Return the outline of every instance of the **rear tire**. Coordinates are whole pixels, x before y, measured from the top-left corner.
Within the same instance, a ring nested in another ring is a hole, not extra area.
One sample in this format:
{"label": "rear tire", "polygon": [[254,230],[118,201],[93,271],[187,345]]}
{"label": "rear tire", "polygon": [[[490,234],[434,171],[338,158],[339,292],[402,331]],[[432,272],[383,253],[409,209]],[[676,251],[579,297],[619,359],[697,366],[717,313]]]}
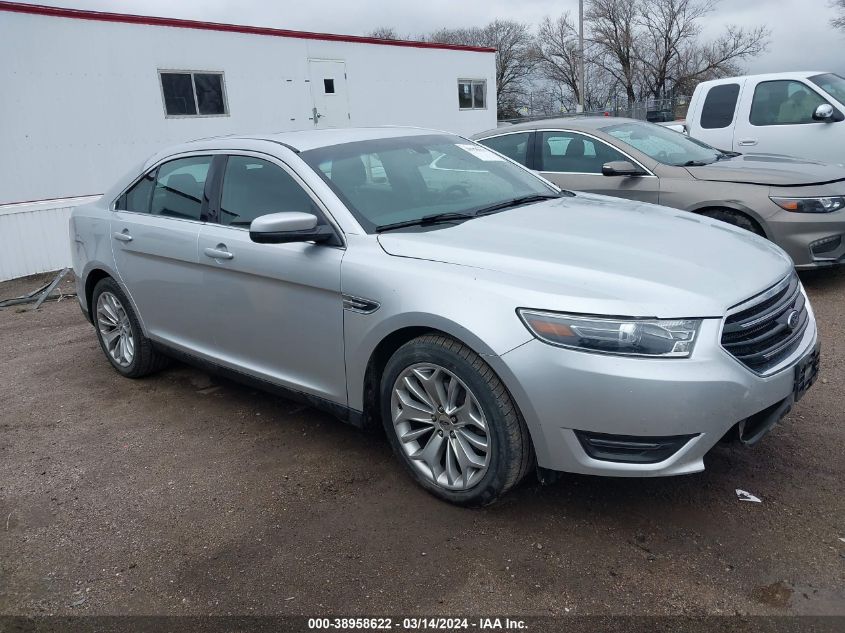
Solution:
{"label": "rear tire", "polygon": [[710,209],[699,212],[700,214],[744,229],[762,237],[766,237],[765,233],[760,225],[753,219],[739,212],[725,209]]}
{"label": "rear tire", "polygon": [[167,358],[154,349],[151,341],[145,337],[137,317],[127,296],[113,279],[107,277],[97,283],[92,293],[91,312],[96,333],[102,350],[113,367],[124,376],[131,378],[140,378],[154,373],[165,367],[170,362]]}
{"label": "rear tire", "polygon": [[527,428],[506,388],[490,367],[473,351],[454,339],[440,335],[425,335],[408,342],[396,351],[386,365],[381,382],[381,410],[384,427],[394,452],[416,482],[435,496],[458,505],[476,507],[493,503],[523,479],[534,463],[533,447]]}

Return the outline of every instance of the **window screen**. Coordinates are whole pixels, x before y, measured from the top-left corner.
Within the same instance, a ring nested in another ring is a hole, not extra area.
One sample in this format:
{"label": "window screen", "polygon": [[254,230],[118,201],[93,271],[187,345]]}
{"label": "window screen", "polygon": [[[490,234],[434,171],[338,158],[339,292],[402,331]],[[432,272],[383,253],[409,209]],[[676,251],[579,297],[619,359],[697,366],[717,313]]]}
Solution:
{"label": "window screen", "polygon": [[314,202],[298,183],[286,172],[275,164],[256,158],[243,156],[230,156],[227,162],[223,183],[220,216],[220,224],[247,228],[256,217],[272,213],[293,211],[319,214]]}
{"label": "window screen", "polygon": [[478,141],[482,144],[522,164],[527,166],[527,153],[530,136],[530,132],[507,134]]}
{"label": "window screen", "polygon": [[459,80],[458,85],[458,100],[460,109],[484,109],[486,106],[486,80]]}
{"label": "window screen", "polygon": [[755,90],[750,115],[750,121],[752,125],[760,126],[802,124],[815,123],[813,115],[818,106],[827,103],[824,99],[802,82],[790,80],[760,82]]}
{"label": "window screen", "polygon": [[715,86],[709,90],[703,106],[701,118],[701,126],[705,129],[719,129],[728,127],[732,123],[740,89],[739,84],[734,83]]}
{"label": "window screen", "polygon": [[222,73],[187,72],[160,72],[161,85],[166,114],[170,116],[211,116],[228,114],[226,106],[225,93]]}
{"label": "window screen", "polygon": [[161,165],[157,172],[152,197],[151,214],[183,219],[200,220],[203,204],[205,183],[212,158],[207,156],[178,159]]}

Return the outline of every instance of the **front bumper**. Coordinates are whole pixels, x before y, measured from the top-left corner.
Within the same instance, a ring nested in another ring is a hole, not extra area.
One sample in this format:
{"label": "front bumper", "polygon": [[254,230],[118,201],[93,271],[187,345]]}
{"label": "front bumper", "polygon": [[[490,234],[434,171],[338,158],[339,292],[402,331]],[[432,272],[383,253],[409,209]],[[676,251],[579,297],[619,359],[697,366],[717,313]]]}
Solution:
{"label": "front bumper", "polygon": [[[817,328],[811,312],[811,320],[797,350],[768,376],[757,375],[741,364],[720,346],[721,319],[703,320],[695,350],[689,359],[647,359],[595,354],[554,347],[535,339],[501,356],[487,359],[507,385],[522,413],[531,433],[539,466],[551,470],[610,476],[666,476],[696,472],[704,469],[703,456],[740,421],[780,404],[791,405],[795,377],[794,366],[817,345]],[[680,449],[665,460],[654,463],[625,463],[594,459],[588,456],[575,431],[624,436],[692,436]]]}
{"label": "front bumper", "polygon": [[845,263],[845,209],[828,214],[818,214],[796,213],[781,210],[767,220],[768,237],[780,246],[790,255],[797,269],[810,269],[830,266]]}

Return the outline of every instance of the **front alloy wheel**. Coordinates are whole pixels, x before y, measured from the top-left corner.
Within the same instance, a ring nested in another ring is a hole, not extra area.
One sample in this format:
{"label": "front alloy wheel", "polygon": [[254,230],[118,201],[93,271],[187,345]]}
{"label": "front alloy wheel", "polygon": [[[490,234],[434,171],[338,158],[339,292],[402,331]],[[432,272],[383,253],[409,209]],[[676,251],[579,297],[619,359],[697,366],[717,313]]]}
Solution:
{"label": "front alloy wheel", "polygon": [[418,484],[439,498],[464,506],[482,506],[492,503],[523,479],[534,465],[533,445],[526,426],[505,386],[482,357],[455,339],[432,333],[411,340],[397,350],[385,365],[380,384],[380,401],[382,422],[394,452]]}
{"label": "front alloy wheel", "polygon": [[392,394],[391,407],[393,426],[403,450],[420,474],[437,485],[450,490],[467,490],[483,478],[490,461],[490,439],[485,416],[475,395],[457,376],[445,368],[433,363],[419,363],[406,368],[395,381]]}

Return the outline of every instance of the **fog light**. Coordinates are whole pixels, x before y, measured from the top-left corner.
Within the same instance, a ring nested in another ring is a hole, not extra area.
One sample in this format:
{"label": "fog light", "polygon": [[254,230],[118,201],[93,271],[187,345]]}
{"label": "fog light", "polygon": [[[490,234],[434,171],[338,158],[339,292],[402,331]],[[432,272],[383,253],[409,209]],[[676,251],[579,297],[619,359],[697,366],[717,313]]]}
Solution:
{"label": "fog light", "polygon": [[698,434],[653,437],[643,436],[631,436],[596,433],[575,430],[575,433],[586,453],[592,458],[598,460],[625,463],[637,463],[646,464],[662,462],[672,456]]}
{"label": "fog light", "polygon": [[810,249],[814,255],[818,255],[835,251],[842,245],[842,237],[838,235],[836,236],[828,237],[814,242],[810,244]]}

